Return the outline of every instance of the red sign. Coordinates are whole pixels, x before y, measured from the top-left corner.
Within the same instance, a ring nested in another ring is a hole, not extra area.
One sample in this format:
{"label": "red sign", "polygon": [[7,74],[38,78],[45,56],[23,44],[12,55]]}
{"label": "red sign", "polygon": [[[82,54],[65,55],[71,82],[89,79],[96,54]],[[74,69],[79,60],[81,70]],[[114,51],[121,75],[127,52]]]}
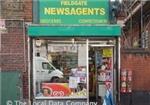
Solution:
{"label": "red sign", "polygon": [[42,90],[43,96],[52,97],[56,97],[69,96],[71,93],[71,91],[67,83],[42,83]]}

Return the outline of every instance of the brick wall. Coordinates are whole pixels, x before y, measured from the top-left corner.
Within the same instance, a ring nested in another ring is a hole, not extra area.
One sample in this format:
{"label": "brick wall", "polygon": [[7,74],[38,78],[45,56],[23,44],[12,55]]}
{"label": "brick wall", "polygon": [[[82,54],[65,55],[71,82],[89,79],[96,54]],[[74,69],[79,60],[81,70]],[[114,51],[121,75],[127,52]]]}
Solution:
{"label": "brick wall", "polygon": [[2,9],[1,14],[1,18],[6,19],[23,19],[27,22],[31,22],[32,20],[32,0],[2,0],[0,1],[1,3],[1,11]]}
{"label": "brick wall", "polygon": [[[133,20],[131,21],[130,19],[126,24],[126,28],[125,26],[124,31],[125,35],[121,37],[121,45],[122,49],[121,56],[121,68],[124,69],[124,68],[127,69],[133,70],[133,89],[139,91],[150,91],[150,76],[149,78],[150,72],[150,23],[150,18],[144,19],[143,25],[144,25],[143,29],[144,31],[147,30],[149,31],[148,39],[147,40],[149,41],[148,44],[149,44],[148,48],[142,49],[141,46],[141,29],[140,17],[135,17],[131,19]],[[147,16],[147,14],[143,14],[145,15],[146,18]],[[144,54],[144,53],[148,53],[149,54]],[[136,51],[134,50],[139,49]],[[134,52],[134,53],[131,52],[135,51]],[[127,51],[128,53],[125,52]],[[141,52],[143,53],[138,53]]]}
{"label": "brick wall", "polygon": [[127,54],[122,52],[121,59],[121,69],[128,69],[133,71],[133,80],[132,84],[133,86],[133,90],[138,91],[150,91],[150,55],[140,54]]}
{"label": "brick wall", "polygon": [[[27,36],[25,36],[25,28],[22,26],[25,26],[25,22],[32,22],[32,0],[1,0],[1,8],[2,12],[1,14],[1,18],[6,19],[8,20],[4,22],[6,23],[7,33],[4,33],[0,35],[1,40],[0,45],[1,43],[0,60],[0,66],[2,70],[12,71],[13,70],[17,70],[21,71],[22,75],[23,97],[25,99],[29,98],[28,97],[28,76],[27,57]],[[12,20],[13,18],[15,20]],[[25,51],[24,49],[25,46]],[[10,18],[11,20],[9,20]]]}
{"label": "brick wall", "polygon": [[24,57],[27,57],[24,52],[25,52],[24,49],[24,42],[25,38],[22,32],[19,32],[23,30],[22,29],[14,28],[9,28],[8,31],[10,32],[1,35],[1,67],[2,71],[5,70],[9,71],[12,70],[17,70],[21,71],[22,75],[23,79],[22,77],[23,92],[23,96],[25,99],[28,98],[28,89],[26,85],[28,85],[28,78],[24,78],[28,75],[27,69],[27,65],[25,64],[27,61],[28,60]]}
{"label": "brick wall", "polygon": [[24,0],[24,16],[25,22],[32,22],[32,0]]}

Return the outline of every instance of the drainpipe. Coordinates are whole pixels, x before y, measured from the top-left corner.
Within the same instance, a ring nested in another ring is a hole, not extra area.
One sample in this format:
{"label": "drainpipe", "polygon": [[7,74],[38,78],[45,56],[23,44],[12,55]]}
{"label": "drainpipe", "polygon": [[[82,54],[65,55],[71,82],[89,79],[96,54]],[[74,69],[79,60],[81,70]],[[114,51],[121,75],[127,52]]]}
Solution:
{"label": "drainpipe", "polygon": [[141,0],[140,5],[141,3],[141,15],[140,13],[141,17],[140,15],[141,20],[140,24],[141,22],[140,27],[140,35],[142,40],[141,41],[141,47],[144,48],[145,48],[145,34],[143,28],[143,4],[142,0]]}
{"label": "drainpipe", "polygon": [[117,58],[116,61],[116,69],[117,67],[116,71],[117,69],[116,76],[117,78],[115,79],[117,80],[116,83],[117,88],[116,86],[117,91],[117,95],[116,99],[117,97],[116,103],[119,104],[120,102],[120,69],[121,63],[120,65],[121,59],[120,61],[121,58],[120,51],[121,53],[120,48],[121,48],[120,41],[121,41],[119,36],[117,39],[116,37],[116,48],[117,46],[116,51]]}
{"label": "drainpipe", "polygon": [[31,45],[30,40],[30,39],[29,36],[27,40],[28,44],[27,43],[28,47],[28,95],[29,101],[29,105],[31,105],[31,99],[30,101],[31,97],[31,94],[30,96],[31,92],[31,87],[30,83],[31,83],[30,77],[31,73],[30,75],[31,70],[31,66],[30,57],[30,51],[31,53],[30,48],[30,43]]}

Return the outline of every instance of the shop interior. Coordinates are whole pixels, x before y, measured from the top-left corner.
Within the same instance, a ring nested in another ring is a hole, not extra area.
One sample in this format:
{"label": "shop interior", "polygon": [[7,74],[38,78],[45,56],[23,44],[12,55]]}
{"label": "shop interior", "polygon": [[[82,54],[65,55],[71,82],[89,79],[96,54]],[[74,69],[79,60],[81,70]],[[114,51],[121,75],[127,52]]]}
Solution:
{"label": "shop interior", "polygon": [[[35,61],[39,59],[34,59],[34,57],[42,57],[40,61],[43,63],[38,63],[32,64],[36,67],[41,66],[42,64],[41,69],[44,70],[40,72],[37,71],[37,67],[34,71],[34,67],[33,65],[34,77],[34,92],[36,97],[40,97],[49,98],[53,97],[74,98],[86,98],[90,100],[88,101],[102,103],[107,89],[113,90],[113,67],[114,59],[113,61],[114,51],[114,45],[115,41],[114,40],[110,40],[86,39],[81,38],[79,39],[71,38],[69,39],[37,39],[33,40],[33,62],[37,62]],[[44,58],[48,59],[46,60],[42,59]],[[52,72],[55,71],[55,73]]]}
{"label": "shop interior", "polygon": [[95,101],[96,102],[100,105],[103,103],[104,95],[105,97],[106,91],[107,89],[112,90],[113,74],[112,66],[113,62],[113,49],[112,47],[98,46],[90,46],[89,49],[89,79],[90,77],[89,82],[89,101],[91,102]]}

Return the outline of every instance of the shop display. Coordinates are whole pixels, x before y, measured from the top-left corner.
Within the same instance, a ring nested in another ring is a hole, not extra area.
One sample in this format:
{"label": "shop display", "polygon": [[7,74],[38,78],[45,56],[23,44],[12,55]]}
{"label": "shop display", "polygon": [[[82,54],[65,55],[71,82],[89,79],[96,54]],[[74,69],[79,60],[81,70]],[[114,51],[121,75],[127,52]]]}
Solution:
{"label": "shop display", "polygon": [[104,83],[104,86],[103,84],[99,84],[98,87],[99,93],[98,91],[98,96],[104,96],[106,92],[106,88]]}
{"label": "shop display", "polygon": [[126,92],[126,83],[127,82],[123,81],[121,83],[121,92],[124,93]]}
{"label": "shop display", "polygon": [[102,63],[100,67],[99,66],[97,70],[98,74],[98,81],[104,84],[105,84],[106,80],[107,81],[111,82],[113,77],[112,76],[112,68],[113,70],[112,65],[113,62],[112,61],[113,57],[112,59],[113,55],[113,51],[112,48],[103,48],[101,52],[102,54],[101,53],[102,59]]}
{"label": "shop display", "polygon": [[[35,78],[34,84],[35,82],[35,93],[34,95],[39,98],[45,97],[48,98],[53,98],[57,97],[66,98],[87,98],[88,94],[88,90],[89,91],[89,95],[96,99],[101,98],[102,100],[107,90],[112,90],[113,86],[113,48],[111,47],[99,47],[97,48],[93,47],[89,50],[89,59],[87,59],[87,45],[82,43],[83,44],[78,44],[77,42],[73,44],[73,43],[62,44],[57,42],[57,44],[56,45],[51,42],[48,44],[47,55],[43,56],[40,56],[40,58],[44,58],[45,60],[34,61],[34,67],[39,67],[39,70],[35,68],[34,74],[35,72],[34,80]],[[88,75],[87,77],[88,71],[89,69],[89,90],[87,89]],[[130,76],[129,76],[128,80],[131,80]],[[71,46],[75,46],[75,49],[71,49],[74,48]],[[130,92],[130,85],[128,85],[129,89]],[[86,61],[89,60],[89,62]],[[45,71],[47,72],[42,72]]]}
{"label": "shop display", "polygon": [[71,96],[74,97],[72,96],[77,97],[85,97],[87,95],[86,84],[86,71],[85,67],[77,67],[79,68],[75,68],[71,69],[72,74],[73,75],[69,77],[69,85],[70,83],[69,87],[72,88],[73,88],[73,90]]}
{"label": "shop display", "polygon": [[103,83],[106,79],[106,75],[105,71],[99,71],[98,80],[99,81],[103,81]]}
{"label": "shop display", "polygon": [[[35,79],[35,83],[36,89],[35,96],[38,97],[48,97],[46,98],[55,97],[64,97],[68,98],[70,97],[83,98],[87,97],[87,69],[85,63],[86,65],[86,58],[83,59],[81,55],[85,55],[86,51],[86,46],[82,44],[76,44],[72,45],[72,43],[70,44],[48,44],[48,48],[47,57],[49,58],[41,57],[33,57],[36,58],[41,58],[37,60],[34,59],[34,63]],[[85,49],[83,50],[78,50],[80,49]],[[81,62],[82,60],[82,64]]]}
{"label": "shop display", "polygon": [[92,101],[94,97],[96,100],[103,99],[105,95],[107,90],[108,90],[112,91],[113,87],[113,48],[105,48],[97,47],[99,48],[94,48],[89,51],[89,59],[90,57],[89,61],[90,63],[89,68],[89,72],[90,70],[89,74],[91,78],[91,80],[89,80],[89,83],[93,85],[88,87],[91,89],[90,90],[90,94],[91,100]]}
{"label": "shop display", "polygon": [[[86,71],[85,67],[77,67],[79,68],[75,68],[71,69],[72,73],[72,75],[76,77],[80,77],[80,80],[84,79],[85,76],[86,78]],[[86,81],[85,80],[85,82],[86,82]]]}
{"label": "shop display", "polygon": [[131,93],[132,91],[132,71],[130,70],[123,69],[121,72],[121,85],[120,89],[121,87],[121,92],[124,93]]}
{"label": "shop display", "polygon": [[128,80],[127,85],[127,92],[131,93],[132,91],[132,71],[130,70],[128,71],[127,80]]}
{"label": "shop display", "polygon": [[[100,64],[97,65],[99,66],[96,65],[97,69],[97,78],[98,76],[97,82],[98,86],[98,90],[97,90],[99,94],[98,93],[98,97],[99,97],[103,98],[105,95],[107,90],[112,90],[113,86],[113,65],[112,67],[113,61],[113,49],[111,48],[104,48],[100,49],[98,52],[97,50],[96,58],[99,56],[100,56],[101,60]],[[95,61],[97,62],[96,64],[99,62],[100,61]],[[104,92],[99,92],[102,91]],[[98,53],[99,55],[97,55]]]}
{"label": "shop display", "polygon": [[43,96],[48,97],[52,96],[50,97],[56,97],[69,96],[71,94],[71,90],[68,85],[68,83],[42,83],[42,92]]}
{"label": "shop display", "polygon": [[[48,97],[67,97],[65,96],[70,97],[86,97],[87,95],[87,90],[85,88],[79,89],[74,91],[72,88],[73,87],[70,87],[68,83],[42,83],[42,91],[41,96]],[[74,86],[73,88],[75,88]]]}
{"label": "shop display", "polygon": [[71,94],[70,97],[82,97],[83,98],[87,96],[87,90],[85,88],[83,89],[82,90]]}
{"label": "shop display", "polygon": [[103,57],[109,57],[107,58],[112,57],[113,53],[112,49],[110,48],[104,48],[103,51]]}
{"label": "shop display", "polygon": [[112,75],[112,71],[106,71],[106,76],[105,80],[108,81],[112,81],[112,77],[113,79]]}
{"label": "shop display", "polygon": [[69,88],[77,88],[79,80],[78,77],[71,77],[70,75],[69,80]]}

